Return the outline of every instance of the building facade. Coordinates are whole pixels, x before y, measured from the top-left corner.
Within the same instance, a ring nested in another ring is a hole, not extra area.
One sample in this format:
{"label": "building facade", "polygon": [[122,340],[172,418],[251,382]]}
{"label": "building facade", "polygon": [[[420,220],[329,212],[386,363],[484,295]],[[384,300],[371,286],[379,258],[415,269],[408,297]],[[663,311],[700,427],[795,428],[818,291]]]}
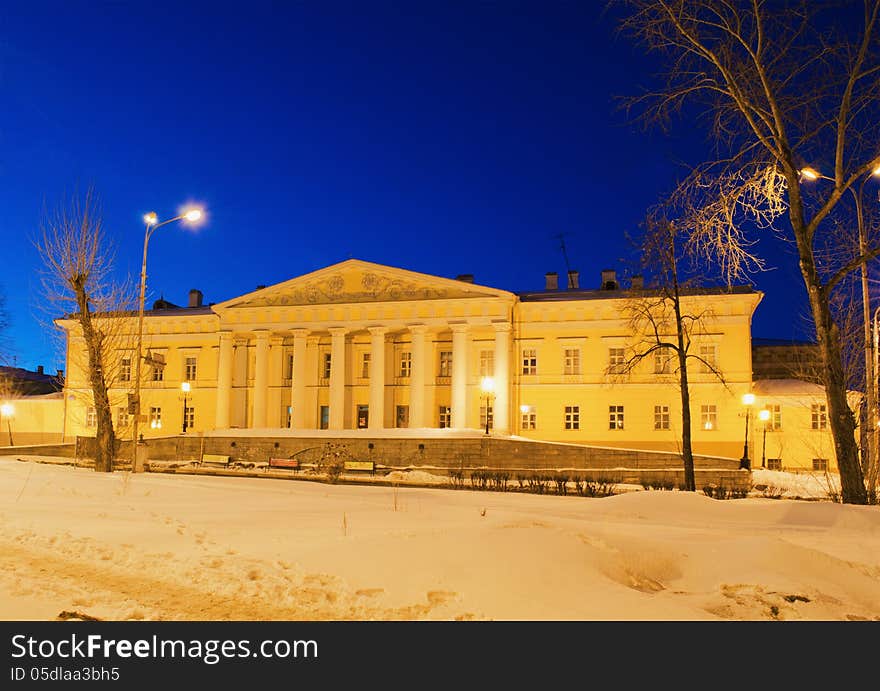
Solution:
{"label": "building facade", "polygon": [[[678,450],[681,437],[681,407],[677,369],[669,351],[654,347],[632,318],[645,299],[643,291],[619,287],[612,272],[604,272],[598,289],[580,289],[575,273],[562,290],[549,273],[545,290],[518,294],[473,283],[472,276],[447,279],[353,259],[217,304],[203,305],[200,292],[192,290],[187,308],[159,302],[144,318],[140,428],[145,438],[233,429],[268,430],[266,435],[314,430],[358,430],[366,436],[389,434],[389,430],[463,429],[483,430],[540,440],[633,449]],[[683,307],[699,317],[699,327],[691,335],[689,370],[694,449],[699,454],[741,458],[749,425],[748,455],[755,459],[756,415],[748,424],[742,395],[752,390],[751,320],[762,293],[746,289],[684,296]],[[68,331],[64,436],[94,435],[94,414],[87,385],[83,344],[74,321],[58,320]],[[135,316],[113,318],[118,345],[106,364],[118,437],[128,438],[131,421],[128,397],[133,388]],[[655,323],[666,340],[668,323]]]}

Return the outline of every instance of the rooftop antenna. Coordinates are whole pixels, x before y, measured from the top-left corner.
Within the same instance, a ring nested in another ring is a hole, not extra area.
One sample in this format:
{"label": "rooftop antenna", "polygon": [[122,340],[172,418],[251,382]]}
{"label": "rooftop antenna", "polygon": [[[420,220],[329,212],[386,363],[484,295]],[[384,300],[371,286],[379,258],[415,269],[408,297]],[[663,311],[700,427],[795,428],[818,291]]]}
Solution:
{"label": "rooftop antenna", "polygon": [[554,236],[555,238],[559,239],[560,243],[560,248],[562,252],[565,263],[566,269],[567,282],[570,275],[571,270],[566,250],[564,239],[565,233],[560,233]]}

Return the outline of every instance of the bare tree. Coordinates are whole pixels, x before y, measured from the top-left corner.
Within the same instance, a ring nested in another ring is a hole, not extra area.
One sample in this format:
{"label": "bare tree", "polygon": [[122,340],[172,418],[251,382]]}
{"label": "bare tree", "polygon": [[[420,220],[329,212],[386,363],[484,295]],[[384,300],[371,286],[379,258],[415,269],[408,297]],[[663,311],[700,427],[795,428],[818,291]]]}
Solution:
{"label": "bare tree", "polygon": [[684,275],[680,269],[681,255],[686,237],[682,239],[673,222],[656,214],[656,210],[648,217],[640,244],[642,269],[650,271],[653,279],[647,289],[630,291],[634,294],[624,308],[630,331],[634,338],[629,347],[625,362],[613,369],[617,374],[630,375],[643,361],[654,361],[654,373],[677,375],[681,404],[681,453],[684,471],[684,490],[696,491],[691,429],[689,361],[700,364],[703,371],[712,373],[726,387],[725,380],[715,361],[704,357],[692,348],[696,339],[707,333],[706,322],[712,318],[712,312],[705,303],[686,299],[685,295],[694,295],[705,290],[693,289],[694,277]]}
{"label": "bare tree", "polygon": [[686,182],[707,200],[687,223],[706,253],[718,261],[730,279],[764,266],[755,246],[756,231],[769,229],[793,242],[822,358],[822,372],[844,503],[864,504],[868,499],[855,438],[855,418],[847,403],[846,379],[841,356],[841,336],[831,308],[831,296],[836,286],[853,270],[880,254],[877,238],[871,238],[851,260],[834,268],[823,266],[816,252],[842,199],[880,164],[880,130],[876,126],[880,100],[880,45],[877,34],[880,0],[865,0],[836,7],[807,0],[768,2],[764,0],[611,0],[626,11],[621,26],[650,50],[666,56],[668,69],[661,87],[630,102],[648,120],[661,122],[691,102],[705,106],[710,119],[708,129],[717,149],[712,160],[697,167]]}
{"label": "bare tree", "polygon": [[[118,439],[113,426],[110,388],[116,376],[124,349],[121,345],[121,325],[131,320],[120,318],[131,293],[125,286],[117,286],[112,279],[113,252],[104,230],[100,202],[91,187],[84,195],[73,195],[53,211],[44,214],[36,244],[43,266],[41,279],[44,297],[51,309],[62,312],[66,318],[56,320],[67,332],[67,339],[82,339],[86,356],[80,365],[87,379],[88,402],[94,407],[96,434],[96,450],[95,467],[97,471],[112,472]],[[71,377],[71,363],[68,363],[68,384]]]}

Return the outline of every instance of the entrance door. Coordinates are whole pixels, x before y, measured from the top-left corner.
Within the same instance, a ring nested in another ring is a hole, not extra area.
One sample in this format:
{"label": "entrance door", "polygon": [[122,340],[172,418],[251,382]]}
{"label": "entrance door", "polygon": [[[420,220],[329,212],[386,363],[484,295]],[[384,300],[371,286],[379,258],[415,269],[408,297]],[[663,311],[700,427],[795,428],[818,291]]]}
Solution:
{"label": "entrance door", "polygon": [[369,405],[357,405],[357,429],[365,429],[368,427]]}
{"label": "entrance door", "polygon": [[397,405],[396,408],[396,427],[401,428],[407,428],[409,423],[409,406],[403,405]]}
{"label": "entrance door", "polygon": [[329,406],[323,405],[320,408],[320,429],[329,429]]}

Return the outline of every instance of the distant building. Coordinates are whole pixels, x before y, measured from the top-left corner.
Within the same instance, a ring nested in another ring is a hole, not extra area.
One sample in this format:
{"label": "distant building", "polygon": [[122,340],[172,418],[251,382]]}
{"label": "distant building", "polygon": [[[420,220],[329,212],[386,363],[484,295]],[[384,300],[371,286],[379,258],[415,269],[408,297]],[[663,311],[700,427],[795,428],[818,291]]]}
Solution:
{"label": "distant building", "polygon": [[21,396],[39,395],[62,391],[64,384],[64,371],[59,369],[55,375],[45,373],[43,366],[38,366],[36,371],[27,370],[20,367],[0,366],[0,389],[3,396],[12,393]]}
{"label": "distant building", "polygon": [[55,375],[46,374],[41,365],[34,371],[3,365],[0,369],[0,402],[3,406],[0,421],[0,446],[6,446],[60,442],[64,439],[63,428],[65,418],[63,393],[64,373],[59,369]]}
{"label": "distant building", "polygon": [[820,380],[821,364],[821,354],[817,344],[813,342],[776,339],[752,338],[752,360],[753,376],[755,380],[774,379],[799,379],[815,382]]}

